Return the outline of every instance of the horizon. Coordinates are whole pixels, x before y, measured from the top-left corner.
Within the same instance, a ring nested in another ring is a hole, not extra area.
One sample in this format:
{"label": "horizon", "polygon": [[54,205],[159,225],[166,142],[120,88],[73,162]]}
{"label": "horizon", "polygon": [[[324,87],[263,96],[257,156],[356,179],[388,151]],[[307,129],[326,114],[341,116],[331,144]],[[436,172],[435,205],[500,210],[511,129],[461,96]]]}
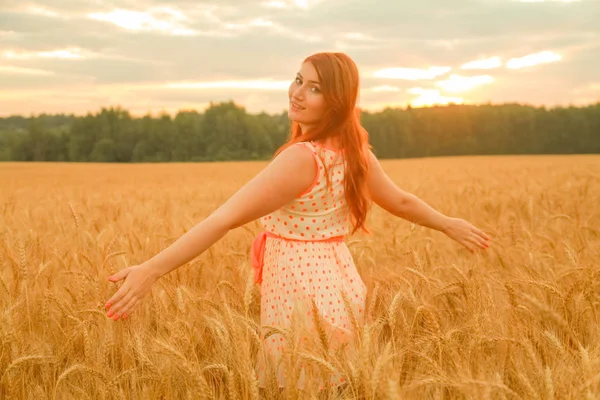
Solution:
{"label": "horizon", "polygon": [[145,0],[134,3],[114,0],[99,1],[52,0],[29,1],[7,0],[0,8],[0,117],[62,114],[79,116],[119,106],[134,116],[169,114],[192,110],[202,113],[211,103],[234,102],[251,114],[279,114],[287,110],[287,89],[305,56],[321,51],[341,51],[353,58],[359,68],[361,88],[358,106],[367,112],[379,112],[386,108],[426,107],[450,104],[481,105],[519,104],[539,108],[582,107],[600,102],[600,30],[593,18],[600,13],[600,4],[593,0],[459,0],[450,4],[441,0],[401,5],[390,0],[374,0],[368,8],[358,0],[327,0],[249,1],[241,5],[234,1],[186,0]]}
{"label": "horizon", "polygon": [[[210,105],[203,109],[181,109],[168,112],[159,109],[142,113],[134,113],[120,105],[108,105],[85,111],[81,113],[62,112],[56,113],[44,113],[12,114],[4,115],[0,113],[0,119],[7,119],[12,117],[31,118],[35,118],[43,116],[61,116],[81,118],[90,115],[96,115],[102,112],[102,110],[120,109],[126,112],[133,118],[142,118],[148,116],[154,118],[164,115],[168,115],[173,119],[178,113],[193,112],[203,114]],[[510,102],[502,103],[467,103],[457,104],[453,103],[445,104],[436,104],[410,108],[417,109],[430,109],[438,107],[445,107],[460,106],[473,107],[488,106],[495,107],[515,105],[525,107],[529,107],[537,109],[545,109],[549,111],[556,109],[564,109],[572,107],[577,108],[593,107],[600,104],[599,100],[588,104],[576,105],[571,104],[551,106],[543,105],[535,105],[523,103]],[[287,112],[287,109],[283,109],[278,112],[267,112],[263,111],[253,112],[247,110],[243,104],[239,104],[232,100],[226,100],[219,102],[213,102],[213,105],[225,104],[231,101],[238,107],[243,108],[248,115],[257,115],[263,113],[271,116],[280,115]],[[375,115],[388,109],[406,111],[407,107],[394,106],[375,110],[361,110],[361,112],[367,112]]]}

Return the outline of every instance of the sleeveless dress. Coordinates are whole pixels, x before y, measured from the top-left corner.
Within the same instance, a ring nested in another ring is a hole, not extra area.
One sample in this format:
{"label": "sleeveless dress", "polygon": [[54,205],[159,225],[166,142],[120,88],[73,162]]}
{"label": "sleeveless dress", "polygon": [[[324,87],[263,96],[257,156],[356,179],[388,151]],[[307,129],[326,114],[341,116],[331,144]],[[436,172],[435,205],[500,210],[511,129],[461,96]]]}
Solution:
{"label": "sleeveless dress", "polygon": [[[259,219],[264,231],[257,236],[252,247],[252,263],[256,283],[260,284],[261,302],[261,326],[274,326],[285,330],[292,324],[303,335],[296,353],[314,354],[324,354],[314,351],[324,344],[316,333],[312,312],[316,309],[327,337],[327,343],[332,354],[345,344],[347,349],[352,349],[354,332],[352,320],[346,309],[342,295],[343,290],[357,322],[362,327],[365,305],[366,287],[358,273],[344,238],[350,227],[349,211],[344,194],[344,164],[343,153],[322,147],[313,142],[302,142],[294,145],[305,146],[312,153],[318,172],[312,185],[307,191],[282,208]],[[281,333],[272,334],[265,338],[268,329],[264,329],[261,335],[262,344],[255,367],[260,387],[265,387],[272,370],[275,374],[279,387],[286,387],[286,378],[290,370],[282,357],[288,344]],[[345,383],[341,374],[331,373],[328,381],[323,380],[315,367],[307,368],[313,363],[300,356],[301,372],[296,382],[298,389],[303,389],[309,373],[314,373],[321,389],[325,384],[335,386]],[[330,188],[325,175],[325,165],[330,177]]]}

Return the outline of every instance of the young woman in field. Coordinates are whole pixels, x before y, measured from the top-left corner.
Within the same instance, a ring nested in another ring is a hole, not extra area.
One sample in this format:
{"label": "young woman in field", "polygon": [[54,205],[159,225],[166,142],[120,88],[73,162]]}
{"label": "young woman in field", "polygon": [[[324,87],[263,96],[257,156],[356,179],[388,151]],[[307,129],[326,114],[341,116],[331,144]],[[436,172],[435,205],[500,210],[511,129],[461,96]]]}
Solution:
{"label": "young woman in field", "polygon": [[[367,133],[360,124],[356,106],[359,89],[359,75],[355,63],[344,53],[320,53],[307,57],[289,88],[289,117],[292,121],[291,139],[278,150],[269,165],[209,216],[167,248],[142,264],[127,268],[108,278],[113,282],[124,280],[123,284],[107,303],[108,317],[125,319],[139,306],[139,302],[159,278],[200,255],[231,230],[259,218],[265,231],[258,235],[252,246],[252,261],[256,282],[261,285],[261,325],[272,325],[286,329],[292,320],[309,322],[318,317],[332,347],[351,342],[353,322],[362,323],[366,289],[344,240],[345,235],[360,230],[368,232],[365,224],[370,203],[374,202],[393,215],[442,232],[471,251],[488,248],[490,238],[485,232],[465,220],[446,216],[433,209],[417,197],[398,188],[383,171],[376,157],[370,150]],[[284,349],[283,336],[276,334],[265,339],[257,367],[260,386],[265,384],[268,357],[277,362]],[[282,366],[275,372],[280,387],[286,385]],[[343,378],[332,377],[330,385],[341,385]]]}

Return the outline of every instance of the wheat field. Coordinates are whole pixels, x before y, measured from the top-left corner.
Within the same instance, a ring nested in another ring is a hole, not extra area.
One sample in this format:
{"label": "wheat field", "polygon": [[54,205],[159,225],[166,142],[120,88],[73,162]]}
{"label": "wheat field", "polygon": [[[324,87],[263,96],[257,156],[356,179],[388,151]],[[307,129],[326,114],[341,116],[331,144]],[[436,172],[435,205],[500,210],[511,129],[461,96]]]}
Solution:
{"label": "wheat field", "polygon": [[369,399],[600,399],[600,156],[499,156],[495,157],[464,157],[381,161],[385,170],[397,184],[447,215],[465,218],[491,235],[491,248],[472,254],[442,234],[393,217],[374,206],[368,219],[372,235],[358,234],[346,239],[368,291],[365,323],[357,334],[358,351],[345,358],[316,349],[310,354],[286,353],[286,363],[300,356],[324,374],[341,371],[349,385],[341,391],[259,389],[253,369],[260,341],[260,292],[251,279],[249,251],[253,236],[261,230],[257,221],[234,230],[199,257],[159,280],[128,321],[107,319],[103,305],[118,287],[106,278],[120,269],[143,262],[159,252],[213,211],[266,164],[262,162],[122,165],[100,164],[2,163],[0,172],[0,399],[294,399],[298,398]]}

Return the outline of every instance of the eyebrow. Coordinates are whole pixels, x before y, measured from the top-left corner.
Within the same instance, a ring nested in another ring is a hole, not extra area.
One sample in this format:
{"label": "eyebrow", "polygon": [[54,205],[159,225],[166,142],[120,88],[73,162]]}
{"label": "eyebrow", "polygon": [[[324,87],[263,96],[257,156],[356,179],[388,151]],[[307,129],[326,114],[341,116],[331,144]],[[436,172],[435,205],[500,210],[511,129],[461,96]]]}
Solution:
{"label": "eyebrow", "polygon": [[[309,82],[316,83],[316,84],[320,84],[320,82],[312,80],[309,80]],[[298,72],[297,75],[302,79],[304,79],[302,75]]]}

